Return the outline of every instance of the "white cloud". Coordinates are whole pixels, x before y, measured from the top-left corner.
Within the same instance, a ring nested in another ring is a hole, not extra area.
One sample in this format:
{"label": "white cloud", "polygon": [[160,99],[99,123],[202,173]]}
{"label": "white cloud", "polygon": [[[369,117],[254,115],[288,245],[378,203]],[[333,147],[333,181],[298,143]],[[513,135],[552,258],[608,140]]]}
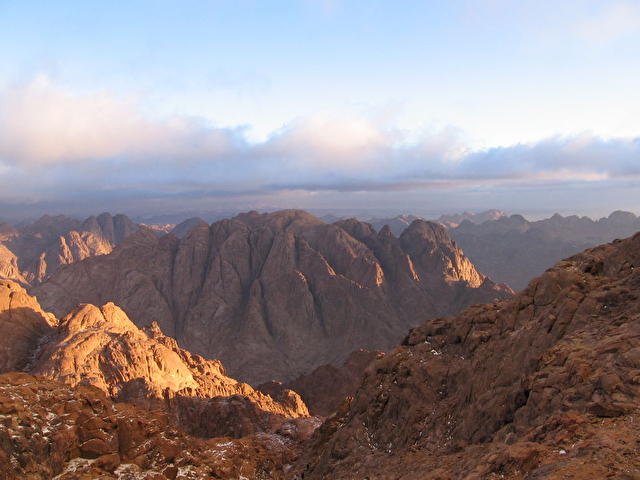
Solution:
{"label": "white cloud", "polygon": [[198,120],[185,117],[177,117],[159,121],[149,121],[137,110],[134,102],[115,98],[105,92],[75,95],[53,86],[46,77],[40,76],[27,85],[15,87],[0,93],[0,158],[9,163],[42,165],[51,164],[86,162],[92,160],[125,157],[132,159],[153,157],[158,158],[179,157],[185,160],[210,155],[221,155],[233,148],[234,131],[209,128]]}
{"label": "white cloud", "polygon": [[0,178],[4,182],[3,197],[42,200],[68,198],[71,194],[122,200],[157,199],[159,206],[180,199],[184,202],[213,198],[249,195],[266,198],[279,192],[302,191],[371,192],[413,190],[446,190],[551,184],[588,183],[636,179],[640,174],[640,141],[635,139],[603,139],[590,133],[565,137],[559,136],[535,143],[472,151],[460,129],[450,128],[418,133],[400,131],[366,117],[317,116],[295,121],[258,143],[249,143],[242,129],[216,128],[201,119],[181,117],[153,120],[142,114],[134,101],[116,98],[104,92],[78,95],[55,87],[44,78],[38,78],[27,85],[0,92]]}

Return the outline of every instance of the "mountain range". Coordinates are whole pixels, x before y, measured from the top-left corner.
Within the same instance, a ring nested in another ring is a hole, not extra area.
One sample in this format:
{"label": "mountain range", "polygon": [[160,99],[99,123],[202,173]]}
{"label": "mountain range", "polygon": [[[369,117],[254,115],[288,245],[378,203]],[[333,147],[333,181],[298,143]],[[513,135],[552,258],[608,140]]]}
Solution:
{"label": "mountain range", "polygon": [[[640,234],[590,249],[556,264],[516,294],[482,275],[447,233],[468,225],[466,219],[455,229],[416,218],[397,238],[388,226],[378,231],[370,224],[350,218],[328,224],[303,211],[282,211],[269,214],[247,213],[209,225],[196,219],[169,235],[140,226],[123,236],[96,233],[114,243],[110,251],[63,264],[32,285],[0,279],[0,480],[179,479],[328,479],[427,480],[640,478],[640,461],[637,456],[640,386]],[[608,228],[609,234],[623,233],[635,217],[616,213],[594,227],[580,219],[573,231],[562,226],[567,219],[555,217],[542,224],[563,239]],[[63,236],[78,225],[61,218],[57,237]],[[512,216],[481,223],[494,226],[522,222]],[[203,355],[185,344],[216,346]],[[15,237],[15,230],[5,225],[0,230]]]}
{"label": "mountain range", "polygon": [[79,303],[104,304],[112,301],[124,310],[136,325],[145,326],[154,320],[165,334],[176,339],[181,347],[210,358],[220,358],[233,376],[256,385],[270,380],[289,381],[324,364],[341,364],[352,351],[362,348],[373,350],[387,349],[399,341],[408,329],[431,317],[452,314],[469,305],[510,296],[512,291],[480,274],[449,237],[444,226],[418,219],[397,239],[388,228],[377,232],[368,224],[353,219],[327,224],[305,211],[291,210],[265,214],[253,212],[212,223],[197,222],[182,239],[174,235],[159,236],[143,228],[116,247],[111,254],[91,257],[58,269],[49,279],[31,290],[46,309],[62,317]]}

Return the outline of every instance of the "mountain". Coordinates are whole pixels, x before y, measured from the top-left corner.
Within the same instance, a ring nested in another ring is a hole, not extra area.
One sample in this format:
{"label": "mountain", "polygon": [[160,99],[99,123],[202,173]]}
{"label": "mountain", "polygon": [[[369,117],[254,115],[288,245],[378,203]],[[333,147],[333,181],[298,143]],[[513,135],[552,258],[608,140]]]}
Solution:
{"label": "mountain", "polygon": [[297,462],[293,478],[316,479],[484,479],[640,478],[640,458],[636,451],[640,438],[640,301],[640,235],[600,246],[561,262],[508,301],[471,307],[456,316],[431,320],[412,330],[399,347],[371,365],[353,400],[344,406],[316,432],[306,453]]}
{"label": "mountain", "polygon": [[437,222],[442,224],[449,228],[454,228],[460,225],[465,220],[475,224],[481,224],[488,221],[498,220],[499,219],[507,216],[507,214],[500,210],[491,209],[483,212],[475,213],[466,211],[462,213],[454,214],[446,214],[442,215],[438,218]]}
{"label": "mountain", "polygon": [[53,217],[46,215],[35,222],[16,229],[5,226],[0,229],[0,277],[14,280],[24,285],[35,285],[45,280],[62,265],[72,263],[91,256],[107,254],[118,244],[139,228],[125,215],[112,216],[106,212],[96,217],[90,217],[82,222],[62,215]]}
{"label": "mountain", "polygon": [[479,270],[496,281],[506,283],[515,289],[523,289],[531,279],[539,275],[559,260],[594,246],[611,241],[616,238],[624,238],[640,230],[640,218],[629,212],[616,211],[607,217],[594,221],[587,217],[570,216],[566,217],[557,214],[547,219],[531,222],[518,214],[477,224],[465,220],[456,228],[450,229],[450,235],[469,257]]}
{"label": "mountain", "polygon": [[379,231],[386,226],[388,226],[393,234],[398,237],[402,234],[405,229],[408,228],[411,223],[416,220],[423,220],[423,218],[415,215],[399,215],[399,216],[388,218],[375,218],[370,220],[371,224],[376,231]]}
{"label": "mountain", "polygon": [[509,296],[512,292],[481,275],[440,225],[417,219],[398,239],[386,228],[377,233],[371,225],[352,219],[329,224],[304,211],[288,210],[268,214],[246,213],[208,225],[200,222],[181,239],[172,234],[161,237],[143,229],[130,236],[109,255],[97,256],[61,268],[46,282],[32,290],[44,307],[61,317],[79,303],[103,304],[112,301],[122,307],[137,325],[144,326],[156,321],[163,332],[177,340],[181,347],[209,358],[220,358],[232,376],[257,385],[270,380],[289,381],[323,364],[340,364],[357,348],[385,350],[398,342],[407,330],[427,318],[454,313],[468,305]]}

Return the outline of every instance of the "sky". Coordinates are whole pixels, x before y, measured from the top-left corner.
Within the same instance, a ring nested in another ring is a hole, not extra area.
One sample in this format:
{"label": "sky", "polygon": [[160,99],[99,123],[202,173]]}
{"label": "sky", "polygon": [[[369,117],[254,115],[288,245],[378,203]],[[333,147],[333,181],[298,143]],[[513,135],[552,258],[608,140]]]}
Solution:
{"label": "sky", "polygon": [[445,1],[413,0],[199,0],[63,1],[0,0],[0,218],[47,213],[89,214],[105,210],[144,215],[189,211],[295,208],[338,210],[365,209],[424,214],[493,208],[534,215],[549,213],[604,215],[617,208],[640,212],[640,0],[453,0]]}

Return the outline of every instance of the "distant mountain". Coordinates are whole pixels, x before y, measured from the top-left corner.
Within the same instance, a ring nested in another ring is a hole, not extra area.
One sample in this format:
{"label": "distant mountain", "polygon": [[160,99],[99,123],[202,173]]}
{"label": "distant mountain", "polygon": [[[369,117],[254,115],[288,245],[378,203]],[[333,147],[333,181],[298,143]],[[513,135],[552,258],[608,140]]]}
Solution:
{"label": "distant mountain", "polygon": [[506,283],[515,289],[523,289],[530,279],[541,274],[559,260],[599,244],[626,237],[640,230],[640,218],[629,212],[616,211],[607,217],[594,221],[587,217],[570,216],[566,217],[556,214],[550,218],[537,221],[528,221],[520,215],[514,215],[476,224],[465,220],[456,228],[450,229],[450,235],[469,257],[480,271],[497,281]]}
{"label": "distant mountain", "polygon": [[140,228],[124,215],[113,216],[108,213],[104,213],[96,217],[90,217],[83,221],[60,215],[53,217],[46,215],[35,222],[16,228],[4,224],[0,225],[0,277],[14,280],[22,284],[35,285],[46,279],[61,265],[72,263],[91,256],[106,254],[133,232]]}
{"label": "distant mountain", "polygon": [[416,220],[425,220],[421,217],[412,215],[399,215],[399,216],[388,218],[375,218],[369,221],[376,231],[379,231],[386,226],[388,226],[393,234],[398,237],[403,233],[406,228],[408,228],[411,223]]}
{"label": "distant mountain", "polygon": [[[640,233],[633,237],[594,248],[557,264],[511,299],[499,303],[473,306],[456,316],[428,321],[410,332],[401,345],[370,366],[353,400],[322,425],[291,472],[293,478],[344,480],[358,478],[411,480],[474,479],[576,479],[633,478],[639,476],[640,408]],[[608,221],[619,226],[620,214]]]}
{"label": "distant mountain", "polygon": [[48,281],[33,289],[43,306],[62,317],[79,303],[103,304],[112,301],[121,306],[139,327],[156,320],[164,333],[177,339],[180,346],[209,358],[220,358],[232,376],[253,383],[291,380],[323,364],[341,364],[354,349],[387,349],[402,338],[407,329],[430,317],[453,314],[468,305],[508,297],[512,292],[482,275],[451,240],[444,226],[421,220],[414,221],[398,239],[387,227],[376,233],[372,226],[354,219],[327,224],[307,212],[291,210],[267,214],[247,213],[209,225],[199,222],[181,239],[172,234],[158,238],[154,233],[143,230],[131,235],[110,254],[92,257],[59,269]]}
{"label": "distant mountain", "polygon": [[[465,212],[457,214],[451,214],[441,215],[435,222],[439,223],[449,228],[455,228],[462,222],[467,220],[473,223],[479,224],[489,220],[494,220],[506,216],[505,213],[499,210],[488,210],[483,212],[477,213]],[[389,226],[394,235],[400,236],[405,229],[415,220],[425,218],[415,215],[407,214],[393,217],[383,218],[374,218],[369,221],[377,231],[381,230],[385,225]]]}
{"label": "distant mountain", "polygon": [[466,212],[455,214],[449,214],[441,215],[436,222],[443,224],[449,228],[454,228],[460,225],[465,220],[475,224],[481,224],[487,221],[499,219],[508,215],[505,212],[493,209],[477,213]]}

